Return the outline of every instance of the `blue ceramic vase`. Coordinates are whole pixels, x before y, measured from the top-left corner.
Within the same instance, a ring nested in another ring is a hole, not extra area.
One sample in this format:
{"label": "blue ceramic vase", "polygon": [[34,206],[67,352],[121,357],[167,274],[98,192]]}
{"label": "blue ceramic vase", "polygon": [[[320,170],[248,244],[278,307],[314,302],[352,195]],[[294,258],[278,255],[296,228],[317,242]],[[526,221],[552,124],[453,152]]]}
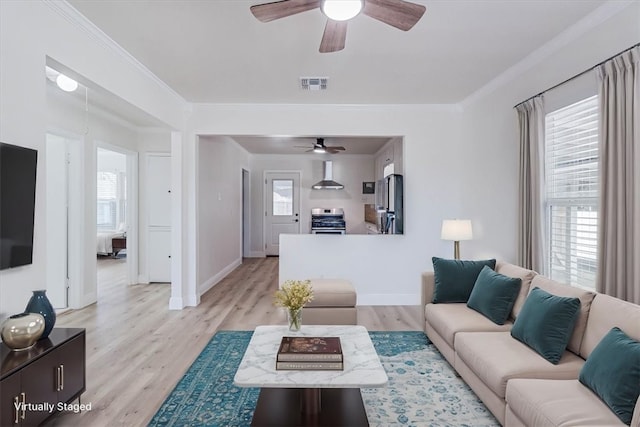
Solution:
{"label": "blue ceramic vase", "polygon": [[37,313],[43,315],[45,322],[45,328],[40,339],[44,339],[48,337],[56,322],[56,315],[52,305],[48,299],[45,290],[35,290],[26,307],[24,312],[31,313]]}

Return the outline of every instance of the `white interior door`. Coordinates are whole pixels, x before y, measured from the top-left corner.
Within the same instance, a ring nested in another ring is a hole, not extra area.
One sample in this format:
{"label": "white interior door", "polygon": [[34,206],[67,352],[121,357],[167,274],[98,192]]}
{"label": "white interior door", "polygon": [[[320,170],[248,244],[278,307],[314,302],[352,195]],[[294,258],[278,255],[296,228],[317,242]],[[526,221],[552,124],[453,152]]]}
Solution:
{"label": "white interior door", "polygon": [[147,163],[147,200],[148,208],[147,247],[147,269],[150,282],[171,282],[171,156],[165,153],[148,154]]}
{"label": "white interior door", "polygon": [[280,234],[300,234],[300,217],[299,213],[300,201],[300,172],[265,172],[265,253],[267,256],[272,255],[279,256],[279,238]]}
{"label": "white interior door", "polygon": [[67,298],[68,276],[68,168],[68,144],[65,138],[51,134],[46,134],[46,177],[47,189],[46,193],[47,251],[47,274],[46,285],[48,297],[55,309],[66,308],[68,304]]}
{"label": "white interior door", "polygon": [[149,282],[167,283],[171,282],[171,233],[170,229],[154,229],[149,232],[149,261],[150,265],[149,272]]}
{"label": "white interior door", "polygon": [[154,227],[154,226],[171,227],[171,157],[167,154],[150,154],[148,157],[147,170],[147,190],[148,196],[149,226]]}

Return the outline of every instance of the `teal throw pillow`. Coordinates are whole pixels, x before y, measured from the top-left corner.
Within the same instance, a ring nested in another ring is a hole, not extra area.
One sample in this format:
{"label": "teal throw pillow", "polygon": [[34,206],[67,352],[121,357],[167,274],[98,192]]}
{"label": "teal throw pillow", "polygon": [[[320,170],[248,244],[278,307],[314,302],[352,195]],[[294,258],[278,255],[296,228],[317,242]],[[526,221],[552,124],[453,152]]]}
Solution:
{"label": "teal throw pillow", "polygon": [[432,259],[434,270],[435,287],[432,303],[466,303],[468,300],[477,278],[484,266],[488,266],[494,270],[496,259],[475,261],[463,260],[453,260],[434,257]]}
{"label": "teal throw pillow", "polygon": [[588,357],[579,374],[579,381],[594,392],[620,419],[624,424],[630,424],[636,402],[640,394],[640,342],[628,337],[619,327],[613,327],[602,339]]}
{"label": "teal throw pillow", "polygon": [[580,311],[581,304],[579,298],[565,297],[553,295],[535,286],[530,292],[511,330],[511,336],[522,342],[530,347],[551,363],[558,364],[566,348],[571,336]]}
{"label": "teal throw pillow", "polygon": [[510,314],[516,299],[520,291],[522,280],[519,278],[512,278],[496,272],[487,266],[484,266],[477,279],[470,295],[467,306],[477,311],[485,316],[498,325],[503,325],[508,318]]}

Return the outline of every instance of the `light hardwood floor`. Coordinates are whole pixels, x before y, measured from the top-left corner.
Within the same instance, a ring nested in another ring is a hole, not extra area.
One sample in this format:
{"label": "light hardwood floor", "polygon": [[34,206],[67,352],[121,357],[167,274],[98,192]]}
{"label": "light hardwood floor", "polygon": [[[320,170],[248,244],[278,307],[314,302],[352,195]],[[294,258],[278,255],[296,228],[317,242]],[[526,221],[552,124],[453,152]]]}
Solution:
{"label": "light hardwood floor", "polygon": [[[168,310],[170,288],[168,284],[125,285],[125,273],[123,260],[109,260],[102,264],[99,273],[100,283],[109,283],[98,287],[98,302],[84,309],[68,312],[58,317],[56,327],[82,327],[87,329],[87,390],[82,397],[82,403],[92,403],[92,410],[77,414],[68,413],[55,416],[46,424],[50,426],[141,426],[147,424],[173,388],[217,330],[252,330],[260,324],[284,324],[284,313],[272,305],[272,296],[278,285],[278,258],[251,258],[243,260],[243,264],[203,296],[199,306],[177,311]],[[421,330],[419,306],[360,306],[358,310],[358,323],[370,330]]]}

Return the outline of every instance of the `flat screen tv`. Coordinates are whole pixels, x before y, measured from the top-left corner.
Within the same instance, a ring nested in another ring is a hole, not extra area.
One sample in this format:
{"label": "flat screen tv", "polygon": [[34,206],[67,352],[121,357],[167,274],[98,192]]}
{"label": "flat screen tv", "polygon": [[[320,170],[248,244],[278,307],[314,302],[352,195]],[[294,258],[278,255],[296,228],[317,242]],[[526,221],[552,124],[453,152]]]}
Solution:
{"label": "flat screen tv", "polygon": [[0,142],[0,270],[25,265],[32,264],[33,252],[34,222],[36,182],[37,154],[36,150]]}

